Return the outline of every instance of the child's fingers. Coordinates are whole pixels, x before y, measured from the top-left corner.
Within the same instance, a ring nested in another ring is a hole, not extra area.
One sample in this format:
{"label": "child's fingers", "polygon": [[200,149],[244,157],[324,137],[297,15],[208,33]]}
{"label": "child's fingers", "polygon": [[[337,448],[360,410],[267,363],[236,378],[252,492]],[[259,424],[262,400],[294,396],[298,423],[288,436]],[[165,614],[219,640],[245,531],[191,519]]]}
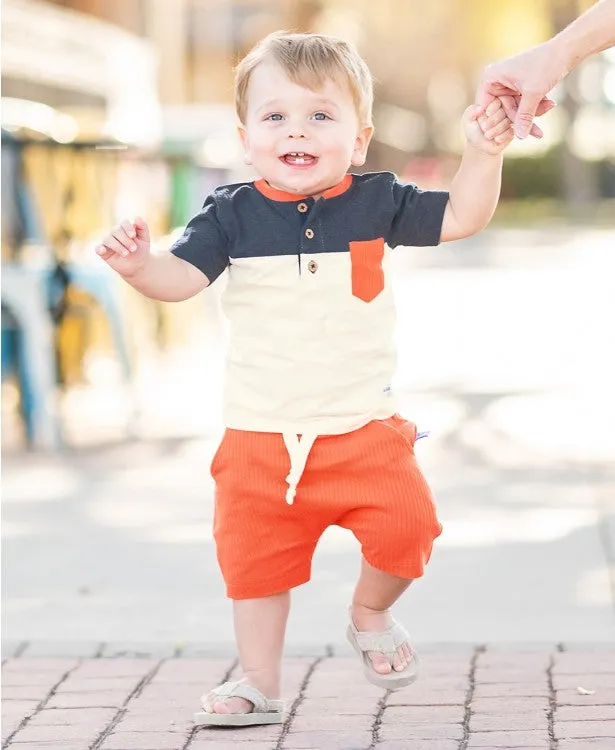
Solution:
{"label": "child's fingers", "polygon": [[502,133],[494,137],[494,141],[499,145],[506,145],[511,142],[514,138],[515,134],[514,129],[510,123],[508,128]]}
{"label": "child's fingers", "polygon": [[127,234],[134,231],[130,222],[124,222],[114,228],[111,233],[114,238],[129,252],[137,250],[137,246],[134,240]]}
{"label": "child's fingers", "polygon": [[502,103],[499,98],[495,98],[486,108],[485,113],[487,117],[493,116],[498,110],[502,109]]}
{"label": "child's fingers", "polygon": [[487,118],[487,129],[490,129],[494,127],[507,119],[508,119],[505,112],[503,108],[501,108],[493,114]]}
{"label": "child's fingers", "polygon": [[100,245],[95,248],[95,253],[104,260],[107,260],[112,257],[115,253],[104,245]]}
{"label": "child's fingers", "polygon": [[492,140],[496,137],[506,132],[510,128],[512,124],[508,118],[504,117],[503,120],[494,126],[490,127],[484,134],[488,140]]}
{"label": "child's fingers", "polygon": [[127,247],[115,236],[115,230],[111,234],[104,238],[103,242],[101,243],[103,247],[113,252],[114,253],[125,257],[129,255],[129,251]]}
{"label": "child's fingers", "polygon": [[134,227],[136,234],[136,238],[144,242],[149,242],[150,238],[149,229],[147,224],[144,219],[137,215],[134,222]]}
{"label": "child's fingers", "polygon": [[124,231],[129,239],[133,239],[136,235],[136,231],[133,223],[127,220],[123,220],[120,224],[120,226]]}

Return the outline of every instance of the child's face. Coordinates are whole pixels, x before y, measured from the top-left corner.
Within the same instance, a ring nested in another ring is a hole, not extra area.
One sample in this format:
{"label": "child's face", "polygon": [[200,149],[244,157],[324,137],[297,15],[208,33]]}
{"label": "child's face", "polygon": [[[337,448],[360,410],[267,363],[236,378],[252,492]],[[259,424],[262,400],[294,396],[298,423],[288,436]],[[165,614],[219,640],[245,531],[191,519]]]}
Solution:
{"label": "child's face", "polygon": [[247,95],[246,123],[238,128],[248,161],[269,184],[280,190],[301,195],[318,195],[342,180],[350,165],[362,165],[365,161],[367,149],[373,128],[360,126],[350,89],[328,79],[320,91],[313,91],[291,81],[276,63],[263,62],[256,67],[251,75]]}

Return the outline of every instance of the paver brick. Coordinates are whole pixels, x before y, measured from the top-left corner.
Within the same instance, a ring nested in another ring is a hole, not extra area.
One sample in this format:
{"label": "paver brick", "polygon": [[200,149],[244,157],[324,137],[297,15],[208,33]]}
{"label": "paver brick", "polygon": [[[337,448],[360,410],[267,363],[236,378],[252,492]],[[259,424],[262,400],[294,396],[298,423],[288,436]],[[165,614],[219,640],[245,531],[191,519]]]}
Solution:
{"label": "paver brick", "polygon": [[330,732],[324,731],[308,731],[295,734],[289,734],[285,739],[284,746],[284,750],[329,750],[368,750],[371,744],[371,733],[351,731]]}
{"label": "paver brick", "polygon": [[189,750],[276,750],[276,742],[266,742],[258,741],[254,742],[248,741],[230,741],[220,740],[216,741],[215,746],[210,740],[193,740],[189,746]]}
{"label": "paver brick", "polygon": [[521,652],[507,653],[486,651],[478,656],[477,663],[477,670],[482,671],[486,669],[500,670],[519,671],[530,670],[538,673],[545,672],[549,665],[551,658],[551,654],[543,652],[538,653],[534,652],[527,653]]}
{"label": "paver brick", "polygon": [[184,732],[192,729],[194,725],[192,713],[180,712],[172,715],[168,714],[152,713],[151,715],[137,714],[127,714],[122,717],[116,726],[116,730],[124,732],[135,731],[155,731]]}
{"label": "paver brick", "polygon": [[234,660],[229,659],[198,659],[184,660],[170,660],[163,663],[152,679],[152,684],[165,683],[171,683],[192,684],[205,686],[218,684],[222,678],[229,670]]}
{"label": "paver brick", "polygon": [[576,652],[568,653],[559,653],[555,654],[554,659],[553,674],[557,676],[566,674],[575,675],[608,673],[612,674],[615,673],[615,651],[594,653],[596,652],[580,653]]}
{"label": "paver brick", "polygon": [[547,677],[546,673],[540,671],[522,670],[509,670],[489,669],[487,670],[477,670],[475,674],[475,684],[525,684],[530,683],[543,684],[547,684]]}
{"label": "paver brick", "polygon": [[545,680],[544,684],[540,682],[536,683],[527,682],[523,683],[497,683],[477,684],[474,689],[473,698],[480,698],[498,697],[515,698],[548,698],[550,693],[548,685]]}
{"label": "paver brick", "polygon": [[117,714],[117,709],[113,708],[109,709],[90,708],[88,709],[55,709],[46,707],[35,715],[29,721],[28,726],[49,726],[74,725],[100,722],[109,724]]}
{"label": "paver brick", "polygon": [[413,740],[410,748],[407,740],[390,740],[382,743],[378,743],[377,750],[458,750],[459,742],[455,740],[439,739],[441,740]]}
{"label": "paver brick", "polygon": [[104,740],[101,746],[101,750],[182,750],[186,742],[186,736],[180,735],[174,733],[152,732],[114,732]]}
{"label": "paver brick", "polygon": [[562,706],[557,708],[555,717],[557,721],[581,721],[604,720],[615,720],[615,705],[603,705],[601,706]]}
{"label": "paver brick", "polygon": [[548,700],[544,698],[516,698],[513,700],[505,698],[477,698],[472,700],[470,706],[473,713],[482,714],[507,715],[528,715],[546,713],[548,709]]}
{"label": "paver brick", "polygon": [[418,739],[455,739],[460,740],[463,736],[463,728],[461,724],[455,724],[421,723],[419,722],[415,723],[407,722],[402,724],[391,724],[381,725],[379,733],[381,739],[385,741],[390,740],[404,739],[408,741]]}
{"label": "paver brick", "polygon": [[375,717],[369,715],[365,716],[355,715],[337,715],[331,712],[327,714],[320,713],[311,715],[295,716],[290,727],[290,733],[318,730],[327,731],[342,731],[347,730],[370,731]]}
{"label": "paver brick", "polygon": [[13,715],[20,715],[24,718],[29,715],[35,712],[41,701],[8,700],[3,699],[2,706],[2,716]]}
{"label": "paver brick", "polygon": [[98,708],[113,707],[118,708],[122,707],[129,695],[129,691],[99,691],[84,694],[74,693],[58,693],[51,697],[46,705],[50,708]]}
{"label": "paver brick", "polygon": [[554,733],[556,738],[582,738],[605,737],[612,738],[615,742],[615,720],[606,720],[602,721],[555,721],[554,728]]}
{"label": "paver brick", "polygon": [[25,742],[55,742],[60,748],[63,741],[82,741],[91,743],[107,727],[107,721],[99,721],[85,724],[69,725],[57,725],[33,726],[29,724],[19,731],[12,742],[22,743]]}
{"label": "paver brick", "polygon": [[450,723],[455,724],[463,722],[465,712],[463,706],[387,706],[382,716],[382,724],[399,723],[411,723],[415,724],[424,723],[430,723],[443,724]]}
{"label": "paver brick", "polygon": [[471,715],[469,727],[471,732],[497,731],[513,731],[536,730],[548,731],[548,721],[546,713],[536,713],[537,714],[514,715],[516,714],[498,715],[493,715],[475,714]]}
{"label": "paver brick", "polygon": [[582,695],[575,689],[566,689],[564,690],[558,690],[556,694],[556,701],[558,706],[571,705],[591,706],[594,705],[615,705],[615,689],[604,689],[595,691],[593,695]]}
{"label": "paver brick", "polygon": [[137,676],[138,677],[143,677],[159,664],[158,660],[148,659],[111,659],[92,659],[83,661],[78,668],[73,674],[82,678],[127,677]]}
{"label": "paver brick", "polygon": [[13,672],[22,673],[34,672],[35,673],[56,673],[60,676],[70,671],[79,665],[79,661],[75,659],[45,658],[36,659],[20,658],[11,658],[5,663],[2,668],[3,673]]}
{"label": "paver brick", "polygon": [[550,744],[549,738],[547,732],[539,731],[519,731],[517,732],[483,732],[471,733],[467,748],[471,750],[475,748],[489,748],[489,750],[494,750],[497,748],[521,748],[524,750],[549,750]]}
{"label": "paver brick", "polygon": [[558,750],[613,750],[613,743],[611,739],[597,738],[592,739],[566,739],[558,741]]}
{"label": "paver brick", "polygon": [[48,672],[14,672],[3,673],[2,678],[2,684],[3,688],[11,686],[17,687],[28,686],[44,686],[50,689],[56,684],[62,675],[56,676]]}
{"label": "paver brick", "polygon": [[379,710],[378,701],[370,698],[306,698],[297,706],[296,713],[297,716],[308,715],[325,712],[330,714],[339,715],[360,715],[369,714],[375,716]]}
{"label": "paver brick", "polygon": [[400,691],[395,693],[387,699],[387,704],[391,706],[432,706],[455,705],[464,705],[466,697],[466,693],[461,691],[430,691],[428,688],[421,691]]}
{"label": "paver brick", "polygon": [[42,702],[49,694],[53,686],[40,686],[35,685],[23,686],[3,686],[2,693],[3,700],[34,701],[38,703]]}
{"label": "paver brick", "polygon": [[[16,743],[12,742],[9,746],[12,750],[59,750],[56,740],[51,741]],[[81,741],[73,742],[66,742],[62,741],[61,750],[89,750],[89,745]]]}
{"label": "paver brick", "polygon": [[251,739],[261,741],[270,741],[277,740],[282,731],[282,724],[250,727],[229,728],[198,726],[195,737],[201,740],[209,739],[212,743],[222,738],[229,741]]}
{"label": "paver brick", "polygon": [[141,682],[143,678],[139,676],[109,677],[83,677],[78,674],[72,674],[58,686],[57,692],[94,692],[121,691],[132,692]]}
{"label": "paver brick", "polygon": [[575,675],[555,675],[553,679],[553,683],[556,690],[575,689],[579,686],[589,689],[606,688],[615,689],[615,673],[589,673]]}

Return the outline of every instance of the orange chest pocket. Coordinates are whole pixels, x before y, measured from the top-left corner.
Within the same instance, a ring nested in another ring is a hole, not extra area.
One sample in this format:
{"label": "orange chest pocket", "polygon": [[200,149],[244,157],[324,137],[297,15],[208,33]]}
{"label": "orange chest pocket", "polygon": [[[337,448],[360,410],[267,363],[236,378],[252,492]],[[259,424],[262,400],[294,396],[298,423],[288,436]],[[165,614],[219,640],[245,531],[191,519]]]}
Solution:
{"label": "orange chest pocket", "polygon": [[365,302],[371,302],[384,288],[384,274],[382,263],[384,256],[384,237],[363,241],[353,241],[349,243],[352,278],[352,294]]}

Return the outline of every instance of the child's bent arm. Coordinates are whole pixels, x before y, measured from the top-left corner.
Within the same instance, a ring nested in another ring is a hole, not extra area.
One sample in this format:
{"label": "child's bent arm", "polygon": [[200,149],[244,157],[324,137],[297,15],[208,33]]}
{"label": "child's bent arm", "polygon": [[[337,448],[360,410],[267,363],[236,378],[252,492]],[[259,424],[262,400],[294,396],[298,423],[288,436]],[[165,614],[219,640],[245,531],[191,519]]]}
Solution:
{"label": "child's bent arm", "polygon": [[468,146],[464,153],[460,167],[451,184],[448,201],[444,215],[441,237],[442,242],[456,240],[476,234],[488,225],[496,209],[500,193],[502,164],[503,158],[501,154],[485,154]]}
{"label": "child's bent arm", "polygon": [[205,274],[189,262],[177,257],[168,251],[150,254],[144,264],[133,271],[121,273],[122,277],[135,289],[146,296],[156,300],[168,302],[183,301],[193,296],[207,287],[210,282]]}

